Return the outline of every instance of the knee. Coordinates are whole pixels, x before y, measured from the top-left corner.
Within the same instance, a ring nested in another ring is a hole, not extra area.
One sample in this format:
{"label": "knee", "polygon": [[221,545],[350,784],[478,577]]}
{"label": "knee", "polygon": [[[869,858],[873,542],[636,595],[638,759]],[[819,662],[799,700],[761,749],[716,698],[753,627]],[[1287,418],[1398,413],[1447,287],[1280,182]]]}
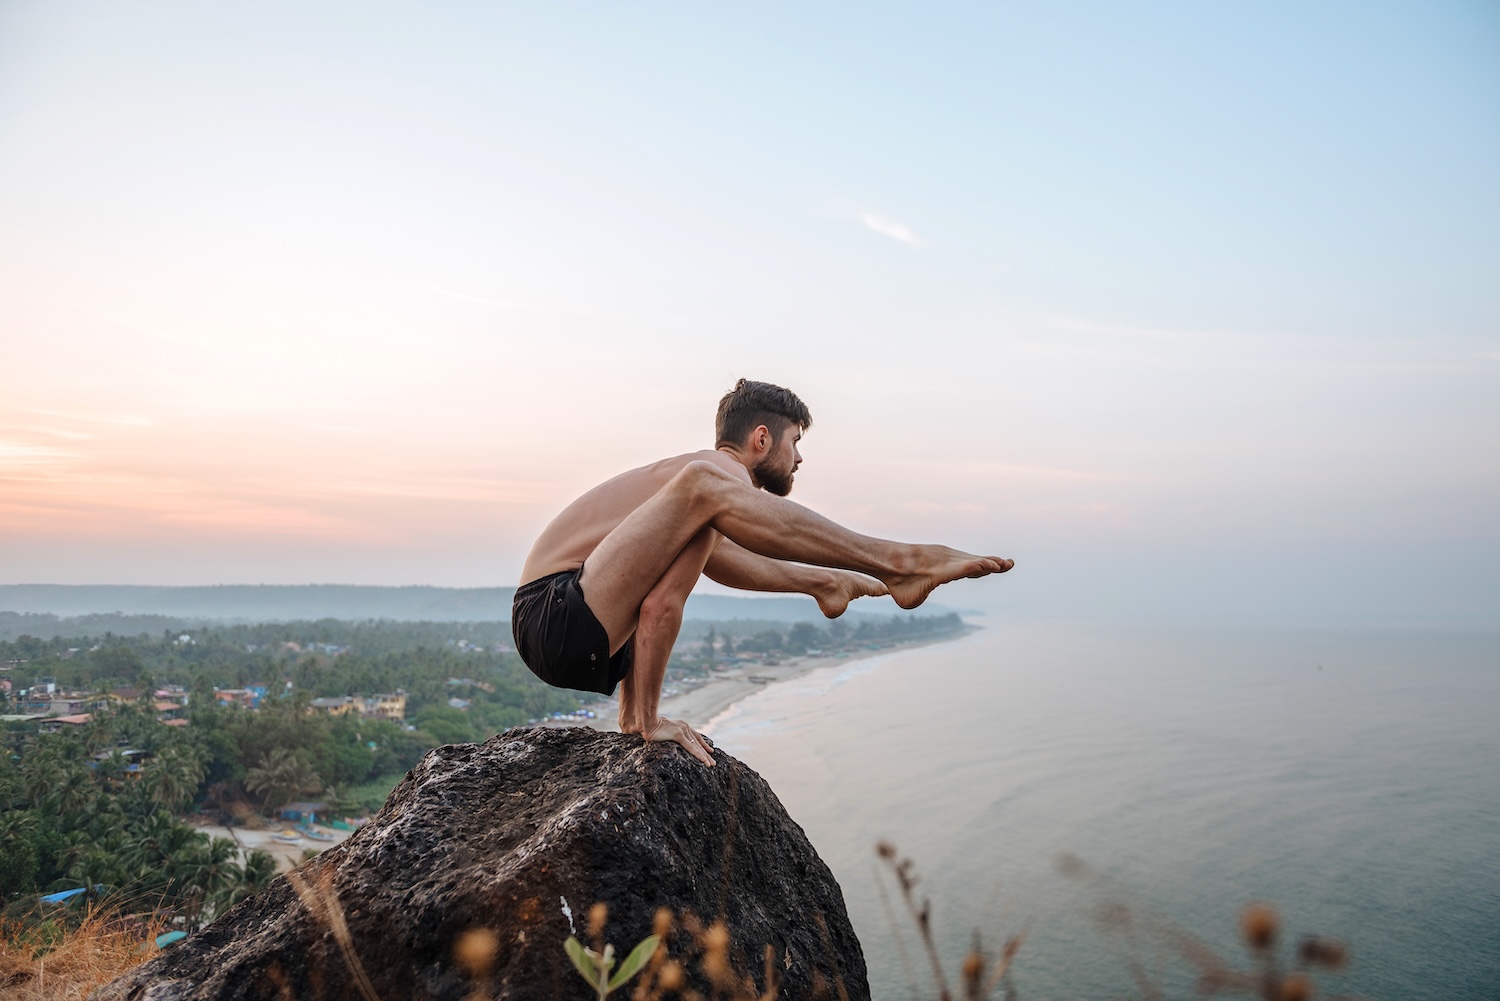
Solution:
{"label": "knee", "polygon": [[650,631],[666,628],[674,628],[680,624],[682,617],[682,603],[673,597],[660,590],[654,590],[648,593],[641,606],[639,616],[639,629]]}

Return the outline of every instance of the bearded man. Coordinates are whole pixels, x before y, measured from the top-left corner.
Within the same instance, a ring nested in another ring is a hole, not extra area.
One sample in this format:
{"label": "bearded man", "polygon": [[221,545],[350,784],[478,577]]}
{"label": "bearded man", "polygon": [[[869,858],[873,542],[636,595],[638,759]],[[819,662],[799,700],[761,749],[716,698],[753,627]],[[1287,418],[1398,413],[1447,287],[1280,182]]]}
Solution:
{"label": "bearded man", "polygon": [[860,535],[787,499],[802,459],[798,443],[813,421],[806,405],[789,389],[743,378],[719,401],[714,449],[678,455],[618,475],[573,500],[543,531],[527,558],[513,605],[512,624],[518,652],[534,674],[553,686],[611,694],[620,686],[619,729],[655,741],[675,741],[708,766],[714,764],[708,741],[684,722],[659,717],[658,707],[668,659],[681,625],[685,602],[700,575],[735,589],[810,594],[827,617],[837,617],[857,597],[890,594],[901,608],[915,608],[941,583],[1008,571],[1012,560],[973,555],[943,546],[900,543]]}

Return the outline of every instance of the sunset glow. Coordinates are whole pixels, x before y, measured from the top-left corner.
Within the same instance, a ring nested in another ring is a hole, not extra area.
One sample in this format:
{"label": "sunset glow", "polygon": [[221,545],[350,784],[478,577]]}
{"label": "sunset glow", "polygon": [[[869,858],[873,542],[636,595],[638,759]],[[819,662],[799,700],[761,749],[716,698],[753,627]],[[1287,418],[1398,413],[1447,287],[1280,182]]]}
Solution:
{"label": "sunset glow", "polygon": [[1180,6],[1138,18],[1085,5],[1070,18],[962,7],[922,24],[786,12],[467,10],[380,12],[329,4],[243,8],[15,3],[0,13],[0,582],[512,584],[535,532],[575,493],[628,466],[710,444],[714,401],[741,374],[790,385],[815,413],[794,497],[862,530],[1015,556],[1019,568],[1002,593],[959,584],[951,600],[1067,615],[1071,607],[1228,607],[1494,615],[1500,500],[1500,19],[1478,4],[1350,16],[1289,6],[1233,12]]}

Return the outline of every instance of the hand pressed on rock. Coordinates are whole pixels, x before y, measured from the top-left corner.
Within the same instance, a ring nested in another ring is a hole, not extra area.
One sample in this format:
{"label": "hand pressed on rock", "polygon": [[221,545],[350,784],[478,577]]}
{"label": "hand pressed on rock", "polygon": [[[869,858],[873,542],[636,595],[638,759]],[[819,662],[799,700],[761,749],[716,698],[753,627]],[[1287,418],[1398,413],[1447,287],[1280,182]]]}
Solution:
{"label": "hand pressed on rock", "polygon": [[711,767],[715,764],[712,754],[712,746],[707,738],[698,733],[684,722],[659,717],[655,725],[641,735],[647,740],[664,742],[669,741],[678,743],[701,762]]}

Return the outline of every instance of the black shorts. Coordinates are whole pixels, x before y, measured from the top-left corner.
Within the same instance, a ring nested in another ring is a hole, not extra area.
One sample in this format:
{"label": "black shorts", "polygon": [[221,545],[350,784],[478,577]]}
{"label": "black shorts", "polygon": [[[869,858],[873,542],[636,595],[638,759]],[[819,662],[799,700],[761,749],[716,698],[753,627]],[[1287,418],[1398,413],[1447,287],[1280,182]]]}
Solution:
{"label": "black shorts", "polygon": [[611,658],[607,632],[586,603],[579,583],[580,569],[551,574],[519,586],[513,600],[512,629],[518,653],[534,674],[549,685],[610,695],[633,664],[633,637]]}

